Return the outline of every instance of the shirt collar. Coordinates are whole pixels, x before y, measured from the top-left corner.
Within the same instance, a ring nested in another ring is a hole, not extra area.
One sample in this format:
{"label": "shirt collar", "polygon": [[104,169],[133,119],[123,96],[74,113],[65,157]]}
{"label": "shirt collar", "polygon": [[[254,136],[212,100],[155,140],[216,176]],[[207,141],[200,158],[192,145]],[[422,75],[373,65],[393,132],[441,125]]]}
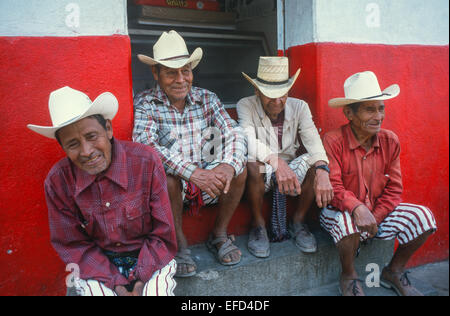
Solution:
{"label": "shirt collar", "polygon": [[[351,128],[350,122],[346,125],[344,125],[343,130],[345,136],[348,142],[350,150],[353,150],[361,146],[360,142],[358,141]],[[379,138],[377,133],[376,135],[372,136],[374,137],[372,145],[372,148],[379,147],[380,147]]]}
{"label": "shirt collar", "polygon": [[83,191],[89,186],[98,178],[106,177],[113,182],[117,184],[126,190],[128,186],[128,173],[127,168],[126,153],[121,143],[113,138],[112,143],[112,152],[111,163],[108,169],[104,173],[97,175],[91,175],[75,166],[74,167],[76,180],[75,187],[75,196],[79,195]]}

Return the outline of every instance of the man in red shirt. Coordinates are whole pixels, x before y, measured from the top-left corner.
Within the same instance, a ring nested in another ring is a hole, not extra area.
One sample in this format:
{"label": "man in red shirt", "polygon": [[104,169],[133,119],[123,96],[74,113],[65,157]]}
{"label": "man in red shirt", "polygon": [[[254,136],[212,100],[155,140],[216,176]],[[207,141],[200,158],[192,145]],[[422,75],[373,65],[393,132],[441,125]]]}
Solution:
{"label": "man in red shirt", "polygon": [[93,103],[85,93],[65,87],[50,93],[49,108],[53,127],[27,125],[30,129],[44,136],[57,140],[67,156],[53,166],[45,181],[45,192],[48,208],[51,243],[64,262],[77,265],[80,275],[75,277],[74,284],[79,295],[88,296],[104,295],[111,296],[172,295],[176,284],[173,278],[176,271],[175,255],[177,248],[173,220],[163,166],[156,152],[148,146],[114,139],[111,121],[118,111],[118,100],[109,92],[102,93]]}
{"label": "man in red shirt", "polygon": [[435,219],[432,213],[427,207],[405,203],[401,203],[402,183],[400,165],[400,146],[398,138],[392,131],[382,129],[381,125],[385,116],[385,106],[384,101],[396,97],[400,91],[399,85],[393,85],[381,91],[374,72],[367,71],[353,75],[346,80],[344,86],[345,98],[336,98],[329,101],[330,107],[343,107],[343,111],[350,123],[324,135],[324,144],[330,163],[330,178],[334,191],[334,197],[330,205],[322,210],[320,219],[322,227],[331,234],[339,251],[342,268],[340,289],[343,296],[357,296],[364,295],[354,267],[354,260],[360,242],[373,237],[386,240],[396,238],[400,244],[391,261],[383,270],[381,276],[381,284],[394,289],[399,295],[410,296],[423,295],[412,286],[405,271],[405,265],[414,253],[423,245],[426,240],[436,229]]}

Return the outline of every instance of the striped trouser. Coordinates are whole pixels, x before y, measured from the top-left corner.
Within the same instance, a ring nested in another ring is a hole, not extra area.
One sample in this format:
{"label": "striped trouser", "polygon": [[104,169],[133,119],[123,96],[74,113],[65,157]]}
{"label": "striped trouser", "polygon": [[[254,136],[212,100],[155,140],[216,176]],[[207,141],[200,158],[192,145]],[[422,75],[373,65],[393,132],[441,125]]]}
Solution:
{"label": "striped trouser", "polygon": [[[406,244],[416,239],[426,232],[430,231],[434,232],[437,228],[435,219],[433,214],[427,207],[423,206],[405,203],[401,203],[388,215],[378,227],[378,232],[375,238],[380,239],[389,240],[397,238],[400,245]],[[353,234],[360,233],[353,220],[351,215],[347,212],[342,212],[330,206],[321,210],[320,221],[321,225],[332,237],[336,244],[343,238]],[[366,231],[361,234],[361,241],[368,240],[368,234]]]}
{"label": "striped trouser", "polygon": [[[149,281],[146,282],[144,286],[142,296],[174,296],[173,292],[176,286],[176,282],[174,279],[174,275],[176,271],[176,261],[172,260],[169,264],[154,273]],[[115,292],[100,282],[95,280],[83,280],[79,279],[75,281],[75,288],[78,295],[83,296],[118,296]]]}
{"label": "striped trouser", "polygon": [[[288,165],[295,173],[300,184],[300,186],[303,182],[310,167],[307,161],[311,156],[310,154],[304,154],[290,161]],[[269,164],[265,163],[265,193],[273,189],[274,185],[272,178],[272,173],[274,172],[274,168]]]}

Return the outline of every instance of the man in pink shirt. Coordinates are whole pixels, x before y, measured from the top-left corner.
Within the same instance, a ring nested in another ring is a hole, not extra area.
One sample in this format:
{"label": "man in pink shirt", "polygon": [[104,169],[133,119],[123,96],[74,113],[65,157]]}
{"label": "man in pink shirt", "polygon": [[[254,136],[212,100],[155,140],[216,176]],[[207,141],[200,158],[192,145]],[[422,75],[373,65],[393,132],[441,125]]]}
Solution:
{"label": "man in pink shirt", "polygon": [[381,285],[394,289],[401,296],[418,296],[423,295],[412,286],[405,271],[405,265],[411,257],[425,242],[436,229],[435,219],[432,213],[427,207],[405,203],[401,203],[402,183],[400,164],[400,144],[397,136],[391,131],[380,128],[385,116],[385,106],[384,101],[396,97],[400,92],[399,86],[395,84],[381,91],[374,72],[367,71],[353,75],[346,80],[344,86],[345,98],[334,98],[328,102],[331,107],[343,107],[343,111],[350,123],[324,135],[324,144],[330,163],[330,180],[333,186],[334,196],[329,206],[322,210],[320,219],[322,227],[330,233],[339,251],[342,268],[340,287],[343,296],[360,296],[364,295],[354,267],[354,259],[361,241],[371,238],[377,238],[386,240],[396,238],[400,244],[391,261],[382,271]]}
{"label": "man in pink shirt", "polygon": [[114,139],[111,121],[118,111],[118,100],[109,92],[103,93],[92,102],[86,94],[68,87],[64,87],[50,93],[49,108],[53,126],[27,125],[30,129],[46,137],[57,140],[67,156],[54,165],[47,177],[44,185],[48,211],[51,243],[65,264],[78,266],[79,277],[75,276],[74,285],[78,294],[84,296],[135,296],[172,295],[176,284],[173,278],[176,271],[175,255],[177,248],[173,220],[163,166],[155,151],[145,145]]}

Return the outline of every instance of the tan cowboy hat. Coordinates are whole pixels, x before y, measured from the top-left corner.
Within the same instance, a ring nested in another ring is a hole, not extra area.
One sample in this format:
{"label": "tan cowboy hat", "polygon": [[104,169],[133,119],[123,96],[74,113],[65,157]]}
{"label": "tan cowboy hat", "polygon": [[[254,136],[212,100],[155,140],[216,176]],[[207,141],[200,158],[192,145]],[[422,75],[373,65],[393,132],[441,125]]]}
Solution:
{"label": "tan cowboy hat", "polygon": [[190,63],[193,70],[198,65],[203,55],[203,52],[201,48],[196,48],[193,53],[189,55],[185,41],[177,32],[172,30],[168,32],[164,32],[160,37],[153,47],[153,51],[154,59],[145,55],[139,54],[137,56],[140,61],[146,64],[153,66],[157,64],[160,64],[169,68],[178,69]]}
{"label": "tan cowboy hat", "polygon": [[344,84],[345,98],[334,98],[329,100],[329,107],[342,107],[346,105],[363,101],[382,100],[386,100],[394,98],[400,94],[400,88],[396,83],[381,91],[376,75],[370,71],[363,72],[357,73],[347,78]]}
{"label": "tan cowboy hat", "polygon": [[91,115],[100,114],[106,119],[112,120],[118,111],[118,102],[115,96],[109,92],[105,92],[101,94],[92,102],[86,94],[66,86],[54,91],[50,94],[48,106],[53,126],[43,126],[28,124],[27,127],[33,131],[49,138],[55,139],[55,132],[59,129],[76,122]]}
{"label": "tan cowboy hat", "polygon": [[244,77],[264,95],[269,98],[278,98],[284,96],[292,87],[300,73],[300,68],[298,69],[293,77],[289,78],[289,61],[287,57],[260,57],[257,75],[257,78],[253,79],[246,74],[242,73]]}

